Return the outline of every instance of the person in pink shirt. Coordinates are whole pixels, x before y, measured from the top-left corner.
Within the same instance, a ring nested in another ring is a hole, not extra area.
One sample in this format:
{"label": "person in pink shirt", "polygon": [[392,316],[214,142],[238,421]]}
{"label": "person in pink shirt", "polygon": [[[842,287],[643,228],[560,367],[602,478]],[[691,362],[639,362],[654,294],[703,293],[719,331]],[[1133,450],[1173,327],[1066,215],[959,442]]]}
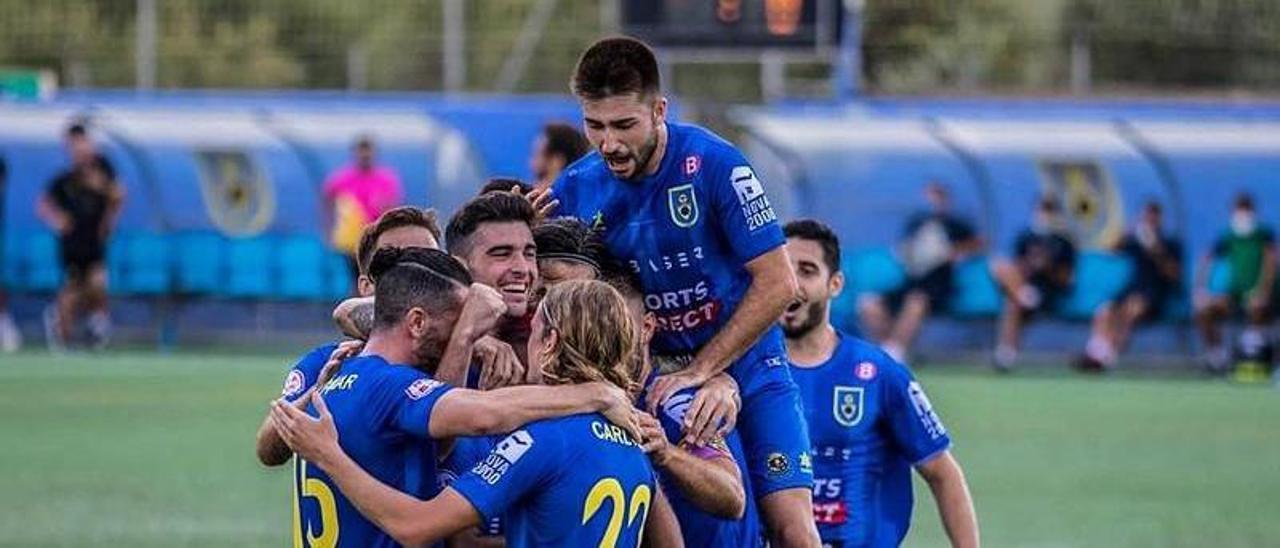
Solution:
{"label": "person in pink shirt", "polygon": [[330,241],[333,248],[343,253],[348,259],[354,281],[357,271],[355,253],[363,228],[374,221],[384,212],[402,204],[404,200],[403,189],[397,174],[391,168],[375,165],[375,144],[369,136],[361,136],[353,146],[354,162],[337,170],[329,176],[324,186],[325,209],[328,214]]}

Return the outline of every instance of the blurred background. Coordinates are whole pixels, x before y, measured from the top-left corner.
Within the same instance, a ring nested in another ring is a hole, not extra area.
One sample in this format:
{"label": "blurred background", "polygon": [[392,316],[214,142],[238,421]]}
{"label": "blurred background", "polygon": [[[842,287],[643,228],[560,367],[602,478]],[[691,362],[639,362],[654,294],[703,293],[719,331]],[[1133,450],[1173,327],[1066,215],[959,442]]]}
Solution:
{"label": "blurred background", "polygon": [[[832,312],[839,326],[901,347],[930,388],[968,469],[985,535],[991,546],[1267,546],[1280,540],[1270,519],[1280,485],[1271,321],[1276,249],[1263,231],[1280,218],[1280,3],[1270,0],[335,0],[0,0],[0,344],[0,399],[0,433],[20,442],[0,454],[0,545],[280,545],[287,537],[287,478],[256,469],[250,452],[253,430],[293,356],[334,336],[328,312],[352,291],[337,180],[368,162],[399,192],[396,202],[437,208],[444,219],[491,177],[540,178],[547,123],[581,124],[567,81],[578,56],[593,40],[618,32],[643,37],[657,49],[674,119],[707,125],[742,147],[759,172],[782,219],[812,216],[831,224],[842,239],[848,288]],[[60,252],[59,211],[70,212],[57,181],[86,172],[107,174],[107,202],[119,208],[102,237],[106,300],[74,322],[55,303],[80,266]],[[1002,356],[997,323],[1010,298],[1027,296],[1000,277],[1000,263],[1036,277],[1018,242],[1048,200],[1058,208],[1050,227],[1073,245],[1066,281],[1037,288],[1046,302],[1024,329],[1015,379],[986,373]],[[905,342],[877,326],[877,311],[900,316],[925,266],[941,252],[948,284]],[[1111,326],[1136,288],[1149,284],[1150,227],[1179,250],[1155,261],[1165,279],[1150,311],[1118,340]],[[968,227],[972,240],[923,244],[911,220],[938,210],[931,189],[943,188],[947,213]],[[931,507],[918,504],[913,546],[943,542]],[[1235,231],[1242,195],[1249,197],[1254,230]],[[1242,262],[1239,240],[1258,241],[1255,260]],[[1110,376],[1076,376],[1068,365]],[[1205,337],[1207,319],[1225,335]],[[1152,204],[1162,213],[1143,228]]]}

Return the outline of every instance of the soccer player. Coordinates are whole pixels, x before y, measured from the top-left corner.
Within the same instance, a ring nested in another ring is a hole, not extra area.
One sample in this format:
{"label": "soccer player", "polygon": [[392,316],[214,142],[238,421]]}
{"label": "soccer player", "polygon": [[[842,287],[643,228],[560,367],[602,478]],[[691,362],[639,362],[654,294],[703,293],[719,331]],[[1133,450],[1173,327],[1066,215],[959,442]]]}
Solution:
{"label": "soccer player", "polygon": [[813,447],[814,471],[814,518],[826,546],[899,546],[908,531],[913,501],[910,470],[913,466],[930,486],[952,547],[977,547],[979,542],[975,513],[962,470],[949,451],[950,438],[921,387],[908,369],[874,345],[836,330],[830,323],[830,303],[842,289],[838,239],[828,227],[814,220],[800,220],[785,226],[793,267],[807,301],[790,307],[782,318],[792,371],[804,400]]}
{"label": "soccer player", "polygon": [[[786,366],[782,336],[774,321],[797,295],[780,228],[763,187],[745,158],[729,143],[703,128],[665,121],[667,101],[661,94],[656,57],[646,44],[630,38],[609,38],[593,44],[580,58],[571,84],[584,115],[585,133],[595,150],[568,168],[548,193],[533,196],[535,207],[558,204],[558,214],[578,217],[601,231],[609,251],[640,274],[647,308],[656,314],[658,328],[652,345],[660,375],[649,392],[647,407],[654,412],[679,390],[700,386],[720,372],[730,371],[742,391],[743,407],[737,424],[746,449],[750,478],[774,543],[780,546],[816,546],[819,539],[810,519],[812,472],[803,456],[809,446],[796,389]],[[706,398],[699,392],[688,412],[698,420],[690,429],[700,431],[723,418],[702,413]]]}
{"label": "soccer player", "polygon": [[555,181],[563,170],[590,151],[590,145],[578,130],[570,124],[558,123],[545,124],[533,144],[529,160],[529,168],[534,178],[536,189],[546,189]]}
{"label": "soccer player", "polygon": [[[668,519],[650,519],[651,510],[662,505],[663,498],[657,490],[654,472],[637,439],[596,412],[535,422],[511,433],[479,464],[429,501],[370,471],[360,463],[343,425],[341,392],[329,391],[324,398],[313,397],[321,417],[315,420],[286,405],[273,406],[273,419],[295,449],[318,467],[365,516],[400,543],[413,546],[434,542],[502,513],[508,518],[506,537],[510,546],[640,546],[644,532],[650,531],[650,542],[667,539],[652,537],[673,523]],[[621,296],[607,284],[592,280],[576,280],[552,287],[534,315],[528,353],[558,387],[513,387],[481,394],[495,394],[520,390],[541,394],[604,382],[618,389],[634,388],[626,365],[635,348],[634,329]],[[426,390],[422,400],[434,400],[434,409],[425,414],[433,431],[459,390],[435,385]],[[381,284],[377,306],[383,307]]]}
{"label": "soccer player", "polygon": [[[469,291],[470,276],[459,262],[438,250],[411,248],[381,250],[374,257],[370,270],[378,277],[375,328],[361,356],[347,362],[321,387],[313,388],[311,402],[328,406],[332,413],[328,419],[342,439],[341,449],[351,456],[352,465],[365,469],[377,479],[413,496],[430,497],[437,493],[434,457],[437,448],[434,441],[465,435],[487,435],[508,432],[533,421],[590,413],[594,431],[607,432],[615,439],[631,439],[625,428],[614,425],[611,420],[635,429],[630,395],[607,375],[581,378],[578,384],[550,387],[513,387],[484,392],[453,388],[420,370],[442,358],[447,341]],[[357,512],[349,499],[333,489],[342,483],[325,475],[323,460],[315,470],[304,452],[297,466],[297,539],[306,538],[310,545],[343,546],[389,546],[393,540]],[[272,405],[273,418],[284,408],[302,414],[295,406],[279,401]],[[274,425],[288,441],[290,433],[276,420]],[[621,474],[618,479],[635,479]]]}
{"label": "soccer player", "polygon": [[[390,209],[366,228],[361,236],[356,255],[359,271],[356,283],[358,292],[365,296],[372,296],[375,288],[373,279],[369,274],[369,265],[376,250],[393,247],[418,247],[434,249],[439,248],[440,232],[434,211],[407,206]],[[289,401],[295,401],[316,383],[322,369],[339,347],[339,342],[331,342],[318,347],[300,357],[287,374],[283,384],[282,397]],[[279,466],[288,461],[292,453],[271,427],[268,416],[264,418],[256,437],[256,452],[260,462],[268,466]],[[349,345],[337,357],[344,357],[359,346]]]}
{"label": "soccer player", "polygon": [[[699,390],[716,390],[719,382],[727,383],[728,394],[724,403],[732,407],[726,414],[735,416],[738,408],[736,382],[722,373],[700,388],[681,390],[661,407],[656,419],[649,415],[641,416],[643,444],[658,472],[663,490],[670,500],[686,546],[737,548],[761,546],[763,539],[755,503],[750,494],[750,486],[743,479],[747,474],[741,442],[736,432],[730,429],[725,436],[715,435],[705,444],[697,445],[683,432],[689,405]],[[634,369],[637,380],[651,378],[652,364],[648,346],[656,327],[656,317],[645,309],[638,279],[629,271],[608,274],[607,281],[623,296],[636,329],[638,340]]]}

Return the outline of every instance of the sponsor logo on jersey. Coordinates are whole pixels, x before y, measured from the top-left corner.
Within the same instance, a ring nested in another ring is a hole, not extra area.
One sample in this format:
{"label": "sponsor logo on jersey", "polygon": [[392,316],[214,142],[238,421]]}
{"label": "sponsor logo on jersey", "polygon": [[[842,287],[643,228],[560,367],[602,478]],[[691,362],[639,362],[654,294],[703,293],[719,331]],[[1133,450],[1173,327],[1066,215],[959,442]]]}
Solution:
{"label": "sponsor logo on jersey", "polygon": [[671,219],[676,226],[683,228],[690,228],[698,222],[699,212],[695,191],[692,184],[685,184],[668,189],[668,205]]}
{"label": "sponsor logo on jersey", "polygon": [[859,363],[855,370],[855,375],[859,380],[866,381],[870,381],[876,376],[877,368],[875,364],[867,361]]}
{"label": "sponsor logo on jersey", "polygon": [[282,389],[282,397],[291,398],[299,394],[302,390],[305,381],[304,376],[299,370],[291,370],[287,376]]}
{"label": "sponsor logo on jersey", "polygon": [[705,255],[702,246],[696,246],[689,249],[656,256],[630,260],[630,264],[635,272],[641,273],[644,268],[655,273],[681,269],[687,269],[702,263]]}
{"label": "sponsor logo on jersey", "polygon": [[822,503],[814,502],[813,507],[815,523],[819,525],[840,525],[845,523],[848,518],[848,510],[845,501],[835,501]]}
{"label": "sponsor logo on jersey", "polygon": [[833,391],[833,415],[837,423],[846,427],[854,427],[862,420],[864,404],[864,388],[836,385]]}
{"label": "sponsor logo on jersey", "polygon": [[812,455],[808,452],[802,452],[798,457],[800,472],[808,474],[812,474],[813,470]]}
{"label": "sponsor logo on jersey", "polygon": [[749,230],[754,231],[776,220],[776,215],[767,197],[764,192],[763,187],[750,166],[738,166],[733,169],[730,176],[730,181],[740,202],[743,213],[747,220]]}
{"label": "sponsor logo on jersey", "polygon": [[683,166],[683,172],[686,177],[690,177],[697,174],[700,169],[701,161],[699,156],[694,155],[692,156],[688,156],[684,159]]}
{"label": "sponsor logo on jersey", "polygon": [[942,436],[946,435],[946,430],[933,408],[931,403],[920,384],[913,380],[908,387],[908,393],[915,412],[931,439],[936,439]]}
{"label": "sponsor logo on jersey", "polygon": [[428,395],[444,383],[430,379],[417,379],[405,389],[406,396],[412,400],[418,400]]}
{"label": "sponsor logo on jersey", "polygon": [[775,452],[769,454],[766,459],[766,468],[770,476],[782,476],[789,472],[791,467],[789,458],[783,453]]}
{"label": "sponsor logo on jersey", "polygon": [[490,454],[472,468],[472,472],[491,485],[495,485],[509,469],[511,465],[517,461],[530,449],[534,442],[526,430],[519,430],[511,434],[498,444]]}

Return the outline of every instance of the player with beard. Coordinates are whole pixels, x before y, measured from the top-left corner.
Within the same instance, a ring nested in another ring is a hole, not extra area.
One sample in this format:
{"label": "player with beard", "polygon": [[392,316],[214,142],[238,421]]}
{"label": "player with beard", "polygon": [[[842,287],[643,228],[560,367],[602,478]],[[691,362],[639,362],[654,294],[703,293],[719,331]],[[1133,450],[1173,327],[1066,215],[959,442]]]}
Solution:
{"label": "player with beard", "polygon": [[[484,392],[450,387],[425,373],[443,356],[451,333],[468,297],[470,276],[459,262],[440,251],[418,248],[380,250],[373,259],[369,272],[377,278],[375,327],[361,355],[342,363],[324,385],[308,390],[307,401],[327,403],[326,418],[341,436],[341,447],[357,465],[379,480],[415,497],[432,497],[438,492],[435,470],[436,441],[464,435],[487,435],[510,431],[527,423],[582,413],[599,413],[630,431],[637,431],[629,394],[611,382],[585,382],[569,386],[543,387],[513,387]],[[337,488],[338,483],[304,458],[299,458],[295,472],[295,544],[317,546],[393,546],[394,540],[362,515]],[[279,400],[272,405],[273,427],[288,441],[291,435],[275,418],[287,409],[298,415],[297,407]],[[623,428],[609,425],[624,437]]]}
{"label": "player with beard", "polygon": [[[323,469],[327,478],[370,520],[400,543],[414,546],[435,542],[493,516],[505,515],[509,522],[506,537],[511,546],[640,546],[642,536],[653,546],[679,545],[669,507],[656,487],[654,472],[639,445],[639,438],[609,424],[604,415],[589,413],[531,423],[507,436],[488,456],[454,484],[432,499],[401,488],[361,462],[343,425],[341,392],[330,391],[323,397],[312,397],[320,411],[320,421],[313,420],[285,404],[273,407],[273,420],[293,448]],[[547,394],[605,382],[617,390],[634,388],[627,366],[635,351],[635,332],[621,296],[607,284],[592,280],[574,280],[551,289],[534,316],[528,351],[553,387],[513,387],[485,393],[513,397],[518,390]],[[438,386],[425,386],[420,399],[437,401],[429,423],[434,431],[437,416],[447,411],[451,396],[461,391]],[[382,284],[376,306],[383,308]]]}
{"label": "player with beard", "polygon": [[949,451],[950,438],[924,392],[909,370],[876,346],[836,330],[830,323],[830,303],[842,289],[844,279],[839,270],[839,242],[830,228],[815,220],[789,222],[785,227],[792,264],[806,301],[789,307],[781,319],[793,374],[804,402],[810,434],[814,472],[814,517],[825,545],[836,547],[899,547],[909,528],[913,499],[910,471],[913,466],[930,486],[952,547],[976,547],[980,543],[973,505],[962,470]]}
{"label": "player with beard", "polygon": [[[658,329],[652,344],[660,374],[650,391],[646,407],[653,412],[680,390],[701,386],[720,372],[729,371],[742,390],[743,405],[737,425],[746,448],[751,479],[774,544],[781,546],[816,546],[819,538],[810,520],[812,472],[802,458],[809,446],[796,388],[786,366],[782,336],[774,321],[797,295],[780,228],[761,183],[742,154],[729,143],[703,128],[665,121],[667,101],[661,92],[656,58],[646,44],[630,38],[608,38],[595,43],[580,58],[571,85],[582,109],[586,136],[596,150],[566,169],[549,193],[530,193],[536,208],[558,206],[557,214],[578,217],[600,231],[610,252],[639,274],[648,309],[657,315]],[[691,431],[715,430],[723,417],[701,411],[708,403],[701,391],[690,405]]]}

